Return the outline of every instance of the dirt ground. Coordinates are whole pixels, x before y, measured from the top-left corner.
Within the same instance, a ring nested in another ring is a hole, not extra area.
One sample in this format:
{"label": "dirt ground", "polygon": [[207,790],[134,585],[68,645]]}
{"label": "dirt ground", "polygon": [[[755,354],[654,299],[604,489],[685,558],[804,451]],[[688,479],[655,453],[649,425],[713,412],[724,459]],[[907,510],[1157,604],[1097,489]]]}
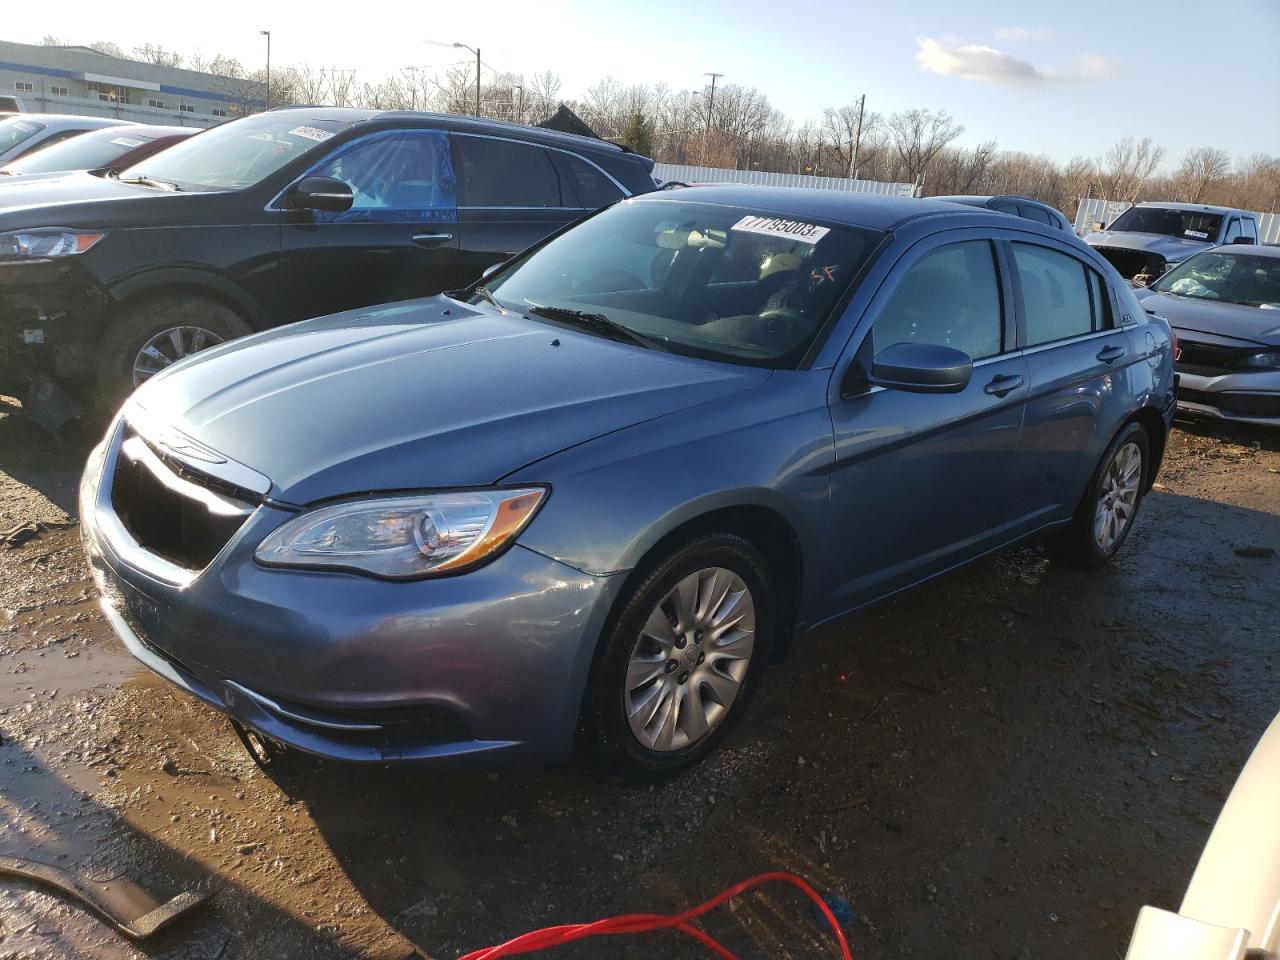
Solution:
{"label": "dirt ground", "polygon": [[[139,948],[73,906],[19,882],[0,881],[0,958],[448,958],[540,926],[634,911],[677,911],[761,870],[790,869],[850,901],[856,918],[847,926],[855,957],[1122,958],[1140,904],[1175,907],[1241,763],[1280,706],[1280,558],[1236,554],[1237,547],[1280,547],[1280,434],[1179,423],[1161,477],[1117,563],[1090,574],[1050,564],[1035,547],[1002,555],[809,638],[787,662],[770,670],[748,715],[718,756],[682,777],[655,787],[631,787],[587,767],[442,773],[305,762],[268,777],[252,763],[224,718],[133,664],[102,619],[78,544],[73,495],[84,448],[59,451],[38,428],[0,417],[0,531],[32,519],[51,525],[0,555],[0,854],[46,859],[102,879],[129,876],[165,898],[184,888],[212,893],[209,903]],[[704,925],[744,957],[797,958],[835,955],[804,901],[786,890],[768,890],[709,917]],[[575,945],[555,957],[705,957],[673,934]]]}

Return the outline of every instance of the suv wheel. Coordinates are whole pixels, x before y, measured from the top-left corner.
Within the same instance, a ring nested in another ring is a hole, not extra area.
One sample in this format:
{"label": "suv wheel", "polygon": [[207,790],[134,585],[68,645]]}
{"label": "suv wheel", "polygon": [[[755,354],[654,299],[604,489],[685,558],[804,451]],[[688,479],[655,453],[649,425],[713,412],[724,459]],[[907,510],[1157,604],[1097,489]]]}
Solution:
{"label": "suv wheel", "polygon": [[186,356],[215,345],[251,333],[251,328],[238,314],[224,304],[201,297],[171,295],[126,307],[109,327],[101,345],[98,364],[98,381],[101,392],[111,402],[117,402],[147,379]]}
{"label": "suv wheel", "polygon": [[585,717],[588,736],[600,756],[629,773],[657,775],[672,773],[701,759],[715,747],[743,711],[768,654],[774,626],[775,600],[767,565],[758,550],[746,540],[726,533],[701,537],[659,561],[620,601],[620,612],[604,638],[588,692]]}

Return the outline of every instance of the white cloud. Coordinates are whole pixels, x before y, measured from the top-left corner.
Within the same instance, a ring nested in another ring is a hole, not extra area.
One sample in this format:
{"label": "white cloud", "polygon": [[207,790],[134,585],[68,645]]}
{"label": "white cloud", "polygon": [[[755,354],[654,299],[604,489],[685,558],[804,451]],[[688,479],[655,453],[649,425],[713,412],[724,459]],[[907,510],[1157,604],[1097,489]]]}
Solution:
{"label": "white cloud", "polygon": [[1053,34],[1050,30],[1042,28],[1029,28],[1017,26],[999,27],[994,31],[994,35],[997,39],[1014,42],[1037,41],[1046,39]]}
{"label": "white cloud", "polygon": [[1027,85],[1052,82],[1097,81],[1113,76],[1116,68],[1113,62],[1096,54],[1086,53],[1080,56],[1074,68],[1069,70],[1041,67],[990,46],[978,44],[952,44],[933,38],[917,38],[919,49],[915,58],[921,69],[944,76],[953,76],[969,80],[1008,85]]}

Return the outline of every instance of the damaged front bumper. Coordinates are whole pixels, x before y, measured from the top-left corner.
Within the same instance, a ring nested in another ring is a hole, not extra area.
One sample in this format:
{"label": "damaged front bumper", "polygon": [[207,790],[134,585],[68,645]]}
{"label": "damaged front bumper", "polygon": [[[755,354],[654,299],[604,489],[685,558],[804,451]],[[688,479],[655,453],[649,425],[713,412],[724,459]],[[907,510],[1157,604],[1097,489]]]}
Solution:
{"label": "damaged front bumper", "polygon": [[0,392],[23,397],[42,376],[61,382],[72,382],[92,374],[92,359],[107,313],[109,298],[80,262],[60,260],[0,264]]}

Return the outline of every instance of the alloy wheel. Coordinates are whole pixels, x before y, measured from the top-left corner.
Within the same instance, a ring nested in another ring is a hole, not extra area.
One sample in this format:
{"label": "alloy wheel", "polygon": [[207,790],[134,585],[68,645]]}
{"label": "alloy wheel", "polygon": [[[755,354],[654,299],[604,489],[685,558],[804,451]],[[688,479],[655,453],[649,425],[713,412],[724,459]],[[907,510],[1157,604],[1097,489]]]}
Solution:
{"label": "alloy wheel", "polygon": [[1130,441],[1117,450],[1105,472],[1095,510],[1093,533],[1096,545],[1105,553],[1111,551],[1121,539],[1131,523],[1136,511],[1143,470],[1143,454],[1137,443]]}
{"label": "alloy wheel", "polygon": [[748,675],[755,638],[755,604],[749,589],[741,577],[726,568],[703,568],[682,578],[655,605],[640,631],[629,660],[624,689],[624,707],[632,733],[643,746],[662,753],[684,749],[704,738],[726,718]]}
{"label": "alloy wheel", "polygon": [[223,337],[207,329],[196,326],[183,325],[165,329],[152,336],[137,353],[133,365],[133,383],[135,387],[178,360],[207,348],[223,342]]}

